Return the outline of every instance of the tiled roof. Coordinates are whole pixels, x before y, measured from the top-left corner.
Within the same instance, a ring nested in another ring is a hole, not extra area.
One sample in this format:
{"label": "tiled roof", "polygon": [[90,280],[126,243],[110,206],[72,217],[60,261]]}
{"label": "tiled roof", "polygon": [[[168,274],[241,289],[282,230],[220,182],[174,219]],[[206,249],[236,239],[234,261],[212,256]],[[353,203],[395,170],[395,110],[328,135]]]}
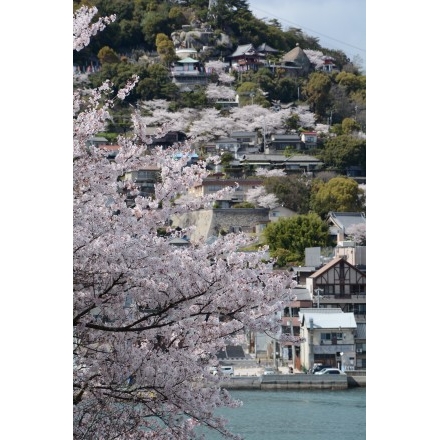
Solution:
{"label": "tiled roof", "polygon": [[331,211],[328,215],[328,220],[332,222],[341,229],[346,229],[353,225],[362,223],[366,224],[366,218],[364,212],[335,212]]}
{"label": "tiled roof", "polygon": [[322,162],[317,158],[312,156],[306,155],[297,155],[289,157],[286,157],[282,154],[265,154],[246,154],[245,162],[271,162],[302,163],[306,163],[321,164]]}
{"label": "tiled roof", "polygon": [[265,43],[264,43],[259,46],[258,46],[257,50],[263,52],[270,52],[277,53],[278,51],[267,44]]}
{"label": "tiled roof", "polygon": [[326,272],[334,266],[338,264],[343,259],[339,257],[332,259],[331,261],[319,269],[309,276],[309,278],[315,278],[321,275]]}
{"label": "tiled roof", "polygon": [[243,55],[251,51],[256,52],[256,50],[252,44],[249,44],[245,45],[239,45],[231,56],[232,57],[242,56]]}

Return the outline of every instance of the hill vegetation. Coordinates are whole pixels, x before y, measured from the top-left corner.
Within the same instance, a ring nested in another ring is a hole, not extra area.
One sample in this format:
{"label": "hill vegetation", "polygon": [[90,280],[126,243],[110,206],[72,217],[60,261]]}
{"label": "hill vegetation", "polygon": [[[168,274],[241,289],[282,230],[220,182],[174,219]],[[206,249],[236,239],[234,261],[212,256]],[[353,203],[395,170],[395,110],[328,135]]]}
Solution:
{"label": "hill vegetation", "polygon": [[[261,68],[257,72],[248,71],[236,76],[235,89],[243,91],[247,88],[259,90],[255,97],[255,103],[268,107],[274,102],[287,103],[306,103],[315,114],[318,122],[332,125],[337,134],[341,134],[343,129],[366,131],[366,77],[362,74],[358,65],[347,57],[344,52],[321,47],[318,38],[310,36],[298,28],[283,29],[277,20],[264,21],[253,16],[246,0],[220,0],[209,10],[209,0],[82,0],[73,2],[74,11],[83,5],[98,7],[98,18],[115,14],[117,18],[92,40],[89,46],[73,55],[73,63],[81,69],[92,67],[96,72],[88,76],[89,86],[96,87],[108,78],[117,88],[123,87],[128,79],[134,74],[140,77],[139,84],[123,105],[114,109],[116,120],[116,129],[124,132],[130,127],[127,123],[127,107],[139,100],[163,99],[172,102],[172,108],[201,108],[209,105],[203,89],[189,93],[180,91],[172,81],[168,69],[171,62],[176,59],[171,35],[178,35],[184,26],[209,30],[209,37],[215,45],[213,51],[206,53],[199,51],[198,56],[202,61],[215,60],[227,60],[238,45],[252,44],[256,47],[265,44],[278,51],[271,59],[275,63],[283,55],[297,46],[331,58],[337,70],[331,74],[313,72],[306,76],[294,78],[286,76],[282,69]],[[201,42],[191,41],[196,48]],[[221,34],[226,37],[219,40]]]}

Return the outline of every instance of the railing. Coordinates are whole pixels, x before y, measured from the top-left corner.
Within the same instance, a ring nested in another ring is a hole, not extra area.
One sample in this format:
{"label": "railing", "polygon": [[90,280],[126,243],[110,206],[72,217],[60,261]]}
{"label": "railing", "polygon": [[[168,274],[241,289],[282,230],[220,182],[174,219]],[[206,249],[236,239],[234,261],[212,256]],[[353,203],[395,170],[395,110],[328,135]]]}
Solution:
{"label": "railing", "polygon": [[320,295],[320,302],[326,302],[343,299],[344,300],[355,300],[366,301],[366,295],[364,294],[327,294],[323,295]]}
{"label": "railing", "polygon": [[206,77],[207,75],[205,72],[201,72],[196,70],[194,71],[182,71],[178,70],[180,71],[171,71],[171,75],[174,76],[201,76]]}

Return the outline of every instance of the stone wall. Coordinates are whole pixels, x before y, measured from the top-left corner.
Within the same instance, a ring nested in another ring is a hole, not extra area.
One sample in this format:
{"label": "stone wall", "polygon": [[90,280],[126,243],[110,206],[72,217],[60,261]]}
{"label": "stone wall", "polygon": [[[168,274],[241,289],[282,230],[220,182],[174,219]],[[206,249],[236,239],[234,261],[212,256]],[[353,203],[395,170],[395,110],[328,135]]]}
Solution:
{"label": "stone wall", "polygon": [[234,208],[229,209],[208,209],[187,213],[172,217],[172,226],[175,227],[187,228],[193,225],[194,229],[189,234],[190,241],[195,242],[199,241],[200,239],[205,240],[209,237],[213,236],[217,237],[222,231],[227,233],[232,232],[259,233],[261,226],[269,222],[269,210],[265,208],[250,209]]}

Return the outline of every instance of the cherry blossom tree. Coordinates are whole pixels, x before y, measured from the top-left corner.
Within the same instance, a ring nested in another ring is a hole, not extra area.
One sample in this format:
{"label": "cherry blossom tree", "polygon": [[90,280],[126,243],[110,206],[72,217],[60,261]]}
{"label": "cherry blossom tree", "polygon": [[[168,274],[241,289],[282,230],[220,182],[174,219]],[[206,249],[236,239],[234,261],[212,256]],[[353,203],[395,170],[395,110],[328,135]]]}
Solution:
{"label": "cherry blossom tree", "polygon": [[246,200],[251,203],[255,204],[262,207],[272,209],[279,205],[278,199],[275,195],[271,193],[267,193],[264,187],[258,186],[259,187],[249,189],[246,194]]}
{"label": "cherry blossom tree", "polygon": [[324,55],[323,52],[317,50],[305,49],[304,52],[312,64],[314,64],[316,69],[317,69],[321,68],[324,64],[325,59],[330,57]]}
{"label": "cherry blossom tree", "polygon": [[[223,378],[209,374],[209,367],[217,364],[216,352],[240,339],[245,331],[276,331],[280,324],[276,314],[286,302],[293,300],[292,289],[295,283],[264,260],[266,248],[256,252],[240,252],[252,242],[245,234],[228,234],[211,244],[200,241],[183,248],[171,245],[169,239],[183,233],[171,229],[170,220],[172,215],[210,206],[219,195],[189,198],[181,203],[174,203],[177,198],[202,181],[207,174],[206,162],[188,166],[186,155],[191,153],[191,145],[179,144],[167,149],[150,147],[138,111],[133,114],[135,134],[117,139],[120,149],[114,161],[109,161],[100,149],[89,144],[90,137],[103,129],[115,102],[129,94],[137,82],[136,76],[115,96],[109,81],[96,90],[77,90],[73,97],[73,350],[73,438],[107,440],[116,439],[202,439],[204,430],[214,430],[229,438],[238,439],[227,427],[227,421],[215,412],[221,406],[236,407],[240,405],[221,385]],[[108,20],[102,18],[99,25],[91,23],[97,10],[82,7],[74,15],[74,48],[81,51],[92,34]],[[141,197],[135,181],[118,179],[129,171],[145,170],[150,166],[161,172],[150,197]],[[133,197],[133,204],[127,204],[127,196]],[[165,235],[157,233],[161,229],[168,231]]]}
{"label": "cherry blossom tree", "polygon": [[236,94],[235,90],[229,87],[220,85],[218,86],[214,84],[208,84],[206,92],[207,97],[212,100],[218,100],[233,101],[235,98]]}
{"label": "cherry blossom tree", "polygon": [[364,223],[360,223],[352,225],[346,229],[346,233],[348,237],[354,241],[357,245],[364,246],[366,245],[366,224]]}
{"label": "cherry blossom tree", "polygon": [[294,113],[298,115],[300,125],[304,128],[314,128],[316,123],[316,117],[314,113],[310,111],[308,107],[306,106],[299,106],[293,109],[292,108],[292,113]]}

